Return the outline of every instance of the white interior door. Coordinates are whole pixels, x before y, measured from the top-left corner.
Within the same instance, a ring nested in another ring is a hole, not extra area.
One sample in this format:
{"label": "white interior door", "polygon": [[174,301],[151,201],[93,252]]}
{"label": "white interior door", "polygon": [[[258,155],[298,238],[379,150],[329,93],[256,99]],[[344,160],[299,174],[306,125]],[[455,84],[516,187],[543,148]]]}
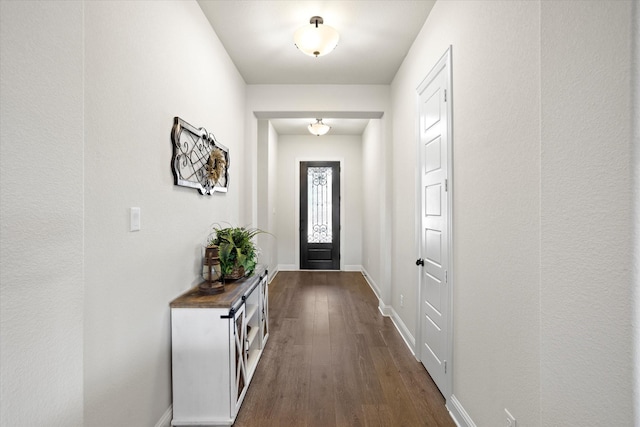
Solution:
{"label": "white interior door", "polygon": [[452,374],[451,355],[451,297],[450,256],[451,182],[449,174],[451,158],[450,53],[450,48],[418,88],[419,102],[418,182],[420,207],[418,211],[419,243],[419,258],[417,263],[420,270],[419,288],[420,314],[420,331],[418,356],[446,399],[451,395]]}

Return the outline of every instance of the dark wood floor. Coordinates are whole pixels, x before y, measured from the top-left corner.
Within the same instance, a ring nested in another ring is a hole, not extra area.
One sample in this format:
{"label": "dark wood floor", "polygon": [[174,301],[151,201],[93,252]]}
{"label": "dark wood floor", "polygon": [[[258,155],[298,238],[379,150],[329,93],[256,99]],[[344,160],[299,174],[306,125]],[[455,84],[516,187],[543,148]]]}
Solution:
{"label": "dark wood floor", "polygon": [[270,286],[270,337],[235,423],[236,427],[371,426],[437,426],[456,427],[444,406],[444,399],[421,364],[413,357],[389,318],[382,317],[377,308],[377,299],[360,273],[342,272],[280,272]]}

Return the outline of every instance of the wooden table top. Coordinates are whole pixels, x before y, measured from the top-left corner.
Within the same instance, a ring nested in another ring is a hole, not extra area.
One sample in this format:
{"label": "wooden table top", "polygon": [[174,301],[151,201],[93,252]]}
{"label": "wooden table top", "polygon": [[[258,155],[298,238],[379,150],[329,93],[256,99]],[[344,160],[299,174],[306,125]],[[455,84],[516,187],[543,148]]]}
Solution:
{"label": "wooden table top", "polygon": [[200,293],[197,285],[175,299],[170,304],[170,308],[231,308],[246,294],[253,288],[266,273],[266,268],[262,265],[258,265],[251,277],[247,277],[233,281],[226,282],[224,288],[224,292],[219,294],[208,295]]}

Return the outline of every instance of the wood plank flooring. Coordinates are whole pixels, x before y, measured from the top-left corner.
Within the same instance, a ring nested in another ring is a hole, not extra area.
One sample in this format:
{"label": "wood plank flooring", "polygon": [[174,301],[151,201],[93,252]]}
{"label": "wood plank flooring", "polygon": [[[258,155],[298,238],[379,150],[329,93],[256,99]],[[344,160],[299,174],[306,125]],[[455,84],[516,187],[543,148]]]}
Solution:
{"label": "wood plank flooring", "polygon": [[377,426],[384,427],[405,426],[456,427],[444,405],[444,400],[424,368],[411,354],[389,318],[382,317],[377,308],[378,300],[360,273],[350,272],[280,272],[270,285],[270,337],[235,423],[235,427],[286,427]]}

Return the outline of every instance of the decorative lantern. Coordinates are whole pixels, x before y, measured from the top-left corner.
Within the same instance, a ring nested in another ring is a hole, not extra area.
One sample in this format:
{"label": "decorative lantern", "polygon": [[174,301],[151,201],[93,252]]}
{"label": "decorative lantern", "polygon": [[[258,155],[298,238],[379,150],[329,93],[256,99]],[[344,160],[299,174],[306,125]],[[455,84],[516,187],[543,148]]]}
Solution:
{"label": "decorative lantern", "polygon": [[203,260],[203,269],[202,274],[205,281],[200,284],[199,287],[200,292],[206,294],[215,294],[224,292],[224,286],[222,278],[219,255],[219,248],[216,246],[209,246],[205,248],[205,252]]}

